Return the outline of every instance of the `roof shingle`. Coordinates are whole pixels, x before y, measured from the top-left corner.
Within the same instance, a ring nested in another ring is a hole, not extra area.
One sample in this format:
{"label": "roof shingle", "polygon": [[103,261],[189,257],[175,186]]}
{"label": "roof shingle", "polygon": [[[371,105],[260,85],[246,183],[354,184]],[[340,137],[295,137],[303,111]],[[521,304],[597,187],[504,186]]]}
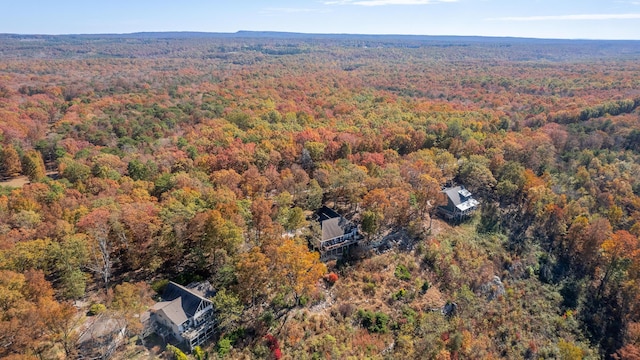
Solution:
{"label": "roof shingle", "polygon": [[194,289],[190,289],[170,281],[162,295],[164,301],[156,304],[154,310],[163,312],[167,318],[177,325],[181,325],[182,324],[195,315],[202,302],[210,305],[211,301],[204,297],[202,293]]}

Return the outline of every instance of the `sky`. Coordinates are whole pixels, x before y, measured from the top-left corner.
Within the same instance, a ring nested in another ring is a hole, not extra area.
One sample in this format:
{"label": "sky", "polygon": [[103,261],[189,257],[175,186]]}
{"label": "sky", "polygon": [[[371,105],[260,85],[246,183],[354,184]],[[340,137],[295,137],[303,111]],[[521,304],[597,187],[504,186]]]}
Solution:
{"label": "sky", "polygon": [[235,32],[240,30],[318,33],[447,35],[469,35],[577,39],[629,39],[640,40],[640,0],[239,0],[35,0],[0,0],[0,33],[35,34],[88,34],[163,31]]}

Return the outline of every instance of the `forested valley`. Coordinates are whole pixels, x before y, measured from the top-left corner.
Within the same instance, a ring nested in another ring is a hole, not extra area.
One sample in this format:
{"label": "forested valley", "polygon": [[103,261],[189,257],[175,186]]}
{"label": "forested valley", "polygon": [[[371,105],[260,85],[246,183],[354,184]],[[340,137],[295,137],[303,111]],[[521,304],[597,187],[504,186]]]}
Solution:
{"label": "forested valley", "polygon": [[[274,33],[184,34],[145,33],[119,36],[36,36],[0,35],[0,359],[89,359],[93,353],[118,359],[414,359],[640,359],[640,42],[369,36],[318,36]],[[216,324],[212,338],[191,352],[145,331],[144,312],[154,307],[169,282],[184,285],[207,280],[212,285]],[[313,213],[326,204],[359,226],[361,245],[337,261],[322,261],[312,244],[319,231]],[[437,215],[444,186],[464,185],[481,205],[466,221],[449,222]],[[102,322],[121,340],[115,349],[94,329]]]}

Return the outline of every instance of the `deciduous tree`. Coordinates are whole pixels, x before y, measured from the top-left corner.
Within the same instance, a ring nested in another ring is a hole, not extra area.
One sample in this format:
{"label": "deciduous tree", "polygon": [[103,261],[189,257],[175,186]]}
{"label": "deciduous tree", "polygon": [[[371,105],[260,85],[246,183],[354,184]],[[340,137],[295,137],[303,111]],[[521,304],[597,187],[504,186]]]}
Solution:
{"label": "deciduous tree", "polygon": [[9,178],[18,175],[21,171],[22,167],[19,155],[12,144],[8,144],[0,147],[0,176]]}
{"label": "deciduous tree", "polygon": [[276,258],[272,260],[273,272],[272,276],[278,279],[284,288],[285,293],[292,294],[294,298],[295,303],[298,304],[300,296],[310,294],[316,287],[319,281],[326,272],[326,266],[319,261],[319,254],[316,252],[310,252],[305,244],[298,243],[293,239],[284,239],[282,243],[276,250]]}
{"label": "deciduous tree", "polygon": [[232,331],[236,328],[238,323],[241,319],[244,308],[239,299],[235,294],[229,292],[225,289],[222,289],[217,292],[215,296],[211,299],[216,310],[218,323],[219,328],[224,331]]}
{"label": "deciduous tree", "polygon": [[89,252],[91,260],[88,266],[90,270],[100,276],[106,292],[109,288],[113,267],[112,251],[113,245],[110,236],[111,227],[110,222],[111,213],[109,209],[105,208],[99,208],[92,211],[79,220],[78,226],[90,236],[89,247]]}
{"label": "deciduous tree", "polygon": [[38,151],[31,150],[26,152],[22,158],[22,170],[23,174],[27,176],[31,181],[36,181],[45,177],[45,168],[44,163],[42,157]]}
{"label": "deciduous tree", "polygon": [[270,262],[266,255],[260,251],[260,247],[255,246],[249,252],[241,254],[236,265],[236,271],[238,282],[238,291],[245,300],[253,304],[258,297],[267,295],[267,290],[272,277],[269,273],[269,268]]}

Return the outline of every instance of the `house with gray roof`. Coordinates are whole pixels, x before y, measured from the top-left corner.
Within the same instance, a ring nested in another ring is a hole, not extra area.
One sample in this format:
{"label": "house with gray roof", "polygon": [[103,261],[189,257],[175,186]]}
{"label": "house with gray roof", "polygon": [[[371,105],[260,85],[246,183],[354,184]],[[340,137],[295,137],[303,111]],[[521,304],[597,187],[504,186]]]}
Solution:
{"label": "house with gray roof", "polygon": [[340,258],[345,255],[348,251],[358,243],[359,237],[356,225],[349,221],[333,209],[324,206],[315,214],[315,220],[320,224],[320,236],[315,241],[314,247],[317,248],[321,255],[323,261]]}
{"label": "house with gray roof", "polygon": [[162,301],[155,304],[151,309],[146,318],[149,328],[169,343],[174,342],[183,345],[191,351],[194,347],[202,344],[213,336],[215,324],[213,303],[207,297],[212,296],[214,293],[209,282],[191,284],[186,287],[170,281],[162,294]]}
{"label": "house with gray roof", "polygon": [[447,196],[447,205],[438,206],[437,210],[439,214],[449,221],[460,221],[472,215],[480,204],[464,186],[457,186],[455,187],[446,188],[441,191]]}

